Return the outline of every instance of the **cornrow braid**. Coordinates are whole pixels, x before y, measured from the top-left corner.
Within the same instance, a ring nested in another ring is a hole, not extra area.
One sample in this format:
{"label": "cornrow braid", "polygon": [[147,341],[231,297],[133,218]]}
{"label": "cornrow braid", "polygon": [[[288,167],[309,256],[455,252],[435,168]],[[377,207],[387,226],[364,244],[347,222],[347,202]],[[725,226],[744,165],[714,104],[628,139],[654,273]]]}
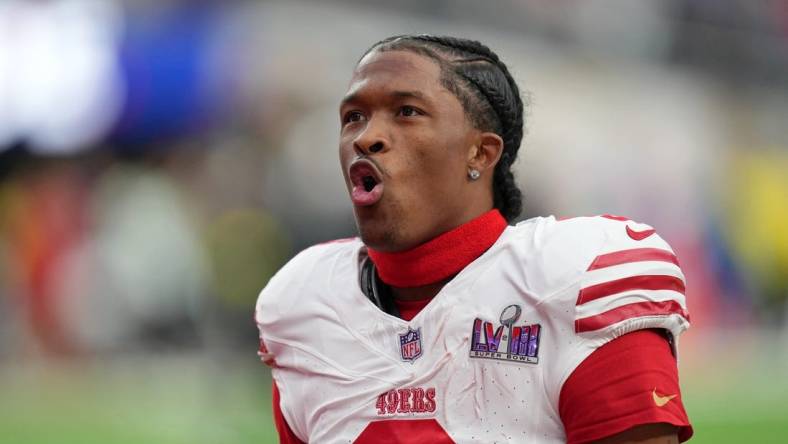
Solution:
{"label": "cornrow braid", "polygon": [[522,212],[522,193],[517,185],[511,168],[517,156],[523,136],[523,104],[518,87],[507,67],[493,51],[478,41],[444,36],[422,35],[401,35],[387,38],[373,45],[364,55],[372,51],[409,50],[428,57],[436,61],[441,68],[442,84],[456,96],[462,104],[465,112],[472,124],[480,130],[495,132],[503,139],[504,145],[501,157],[495,168],[493,178],[493,191],[494,205],[510,223]]}

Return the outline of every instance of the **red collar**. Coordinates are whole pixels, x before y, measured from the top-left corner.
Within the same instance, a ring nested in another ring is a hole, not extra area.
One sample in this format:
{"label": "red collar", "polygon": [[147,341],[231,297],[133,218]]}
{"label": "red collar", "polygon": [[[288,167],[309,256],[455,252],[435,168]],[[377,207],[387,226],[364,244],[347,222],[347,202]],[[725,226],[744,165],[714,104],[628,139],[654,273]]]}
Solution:
{"label": "red collar", "polygon": [[390,253],[382,252],[368,248],[368,254],[375,265],[380,278],[387,284],[397,287],[417,287],[441,281],[456,274],[480,256],[495,243],[507,226],[507,222],[496,208],[471,221],[442,234],[435,238],[410,250]]}

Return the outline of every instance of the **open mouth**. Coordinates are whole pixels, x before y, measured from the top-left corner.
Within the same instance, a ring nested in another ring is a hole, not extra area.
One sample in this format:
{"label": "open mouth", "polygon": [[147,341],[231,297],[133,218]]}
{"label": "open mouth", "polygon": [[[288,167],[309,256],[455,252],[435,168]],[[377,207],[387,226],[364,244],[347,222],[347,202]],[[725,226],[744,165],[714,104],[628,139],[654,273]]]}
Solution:
{"label": "open mouth", "polygon": [[368,206],[373,205],[379,201],[383,193],[383,184],[380,172],[373,163],[365,159],[361,159],[352,163],[348,171],[348,176],[352,186],[350,194],[354,205],[361,206]]}
{"label": "open mouth", "polygon": [[369,176],[364,176],[362,179],[362,183],[363,187],[366,192],[371,192],[377,184],[377,182],[374,177],[367,175]]}

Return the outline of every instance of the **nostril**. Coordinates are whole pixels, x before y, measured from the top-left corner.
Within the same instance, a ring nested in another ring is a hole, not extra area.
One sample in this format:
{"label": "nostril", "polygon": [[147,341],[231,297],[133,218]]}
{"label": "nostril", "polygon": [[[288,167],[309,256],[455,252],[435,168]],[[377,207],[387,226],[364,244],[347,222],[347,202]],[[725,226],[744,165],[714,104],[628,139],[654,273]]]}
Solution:
{"label": "nostril", "polygon": [[382,145],[381,141],[370,146],[369,150],[371,153],[375,153],[380,152],[383,148],[383,143]]}

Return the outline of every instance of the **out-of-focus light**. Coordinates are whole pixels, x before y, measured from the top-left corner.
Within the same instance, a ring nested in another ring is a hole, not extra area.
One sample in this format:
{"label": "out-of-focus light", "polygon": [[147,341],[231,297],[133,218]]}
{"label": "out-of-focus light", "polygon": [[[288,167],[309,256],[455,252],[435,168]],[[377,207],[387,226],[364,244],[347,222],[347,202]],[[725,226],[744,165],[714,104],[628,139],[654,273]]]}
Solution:
{"label": "out-of-focus light", "polygon": [[104,136],[114,122],[118,112],[121,85],[116,58],[117,39],[121,26],[121,13],[115,0],[60,0],[49,2],[32,2],[12,1],[0,3],[0,119],[0,149],[15,140],[23,139],[29,142],[32,151],[43,154],[70,153],[84,149]]}
{"label": "out-of-focus light", "polygon": [[166,144],[150,144],[155,141],[208,130],[225,115],[225,103],[231,97],[223,87],[231,84],[235,69],[226,64],[217,66],[222,60],[216,57],[216,53],[231,53],[235,51],[222,36],[220,32],[225,22],[226,6],[215,6],[208,2],[180,2],[170,8],[164,8],[154,14],[145,9],[131,13],[126,17],[125,30],[119,52],[121,75],[126,88],[118,121],[109,137],[117,149],[124,151],[134,151],[154,149],[166,149]]}

